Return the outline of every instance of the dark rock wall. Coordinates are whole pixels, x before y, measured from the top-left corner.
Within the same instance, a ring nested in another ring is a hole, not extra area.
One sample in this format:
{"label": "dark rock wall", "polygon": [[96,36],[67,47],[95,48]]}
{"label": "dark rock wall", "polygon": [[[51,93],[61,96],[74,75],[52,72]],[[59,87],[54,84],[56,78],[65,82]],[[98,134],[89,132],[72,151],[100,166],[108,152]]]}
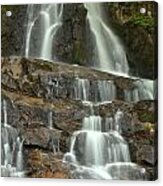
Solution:
{"label": "dark rock wall", "polygon": [[84,8],[83,4],[73,3],[75,4],[64,4],[63,17],[63,24],[61,28],[59,30],[56,36],[56,39],[54,45],[54,50],[58,59],[67,63],[71,63],[83,65],[86,65],[87,50],[86,49],[86,11]]}
{"label": "dark rock wall", "polygon": [[[27,5],[4,5],[2,6],[1,7],[1,50],[1,55],[4,56],[12,56],[10,55],[17,56],[23,56],[24,54],[24,48],[25,42],[24,38],[26,30],[26,22],[25,24],[26,17],[26,13]],[[6,15],[6,11],[10,11],[12,12],[12,16],[11,17],[7,17]]]}
{"label": "dark rock wall", "polygon": [[[155,79],[157,78],[157,47],[158,43],[157,38],[157,31],[158,17],[157,13],[158,9],[156,2],[137,2],[133,3],[109,3],[107,7],[107,14],[109,22],[111,23],[114,30],[120,38],[124,45],[126,50],[128,61],[130,68],[130,73],[144,78]],[[146,13],[141,15],[140,10],[141,8],[146,8]]]}

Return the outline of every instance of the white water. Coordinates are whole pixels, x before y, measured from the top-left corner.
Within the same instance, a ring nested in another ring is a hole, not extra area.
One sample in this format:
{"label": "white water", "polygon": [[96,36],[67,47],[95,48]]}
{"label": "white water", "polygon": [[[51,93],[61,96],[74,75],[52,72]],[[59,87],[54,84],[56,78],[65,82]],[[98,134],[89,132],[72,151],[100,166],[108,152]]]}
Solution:
{"label": "white water", "polygon": [[123,98],[127,101],[132,101],[137,102],[141,100],[151,100],[155,99],[155,94],[154,90],[155,86],[154,85],[154,81],[152,80],[144,79],[140,79],[135,82],[135,88],[131,90],[125,90],[124,93],[125,97]]}
{"label": "white water", "polygon": [[[145,169],[131,162],[129,150],[128,145],[124,139],[121,135],[122,129],[122,125],[124,114],[119,108],[116,112],[112,117],[103,118],[100,116],[94,114],[94,106],[99,106],[100,104],[104,104],[116,99],[116,87],[112,81],[103,81],[99,80],[96,82],[91,82],[90,80],[84,79],[76,78],[76,83],[74,89],[75,95],[75,99],[82,101],[84,105],[89,106],[91,111],[89,116],[87,116],[83,119],[82,130],[74,132],[71,140],[70,151],[65,154],[64,157],[63,162],[70,163],[73,167],[72,172],[76,178],[85,179],[115,179],[144,180],[144,173],[141,172]],[[138,101],[141,99],[147,99],[147,93],[151,91],[150,86],[147,87],[147,91],[145,91],[140,82],[136,82],[135,86],[136,91],[139,91],[143,96],[135,96],[132,101]],[[142,85],[145,86],[146,82]]]}
{"label": "white water", "polygon": [[[97,68],[99,68],[103,71],[107,71],[120,76],[131,77],[127,74],[129,74],[129,69],[125,51],[119,39],[114,33],[111,28],[109,24],[105,22],[105,16],[102,4],[98,3],[85,3],[84,5],[87,10],[87,18],[89,25],[91,31],[94,37],[96,44],[96,49],[98,57],[97,63],[98,62]],[[128,101],[132,101],[136,102],[142,100],[154,99],[154,89],[153,91],[154,85],[153,87],[154,82],[152,80],[140,79],[136,84],[137,89],[136,87],[133,91],[125,91],[125,100]],[[100,97],[106,98],[105,94]]]}
{"label": "white water", "polygon": [[[117,91],[116,87],[113,82],[114,81],[101,80],[95,81],[91,81],[87,79],[76,78],[75,81],[74,87],[75,97],[76,100],[83,100],[83,103],[87,104],[86,103],[94,105],[102,104],[112,102],[110,101],[116,100],[117,96]],[[127,90],[128,89],[124,90],[124,100],[126,101],[133,102],[137,102],[141,100],[153,100],[154,98],[154,81],[145,79],[138,79],[133,82],[135,88]]]}
{"label": "white water", "polygon": [[[108,22],[106,22],[106,15],[104,14],[104,10],[101,3],[84,3],[84,5],[87,10],[87,19],[91,32],[94,37],[96,45],[97,59],[98,65],[95,67],[103,71],[107,71],[118,75],[127,77],[131,78],[128,73],[129,69],[124,48],[119,39],[114,33]],[[62,26],[63,4],[45,4],[41,5],[29,5],[27,13],[28,13],[28,19],[26,41],[25,54],[26,58],[32,56],[50,60],[53,60],[54,58],[55,51],[53,51],[53,44],[56,38],[55,37],[58,30]],[[116,87],[112,81],[98,81],[96,89],[91,90],[89,80],[85,79],[81,79],[77,78],[78,83],[75,89],[75,98],[87,101],[100,102],[111,101],[116,98]],[[136,88],[132,90],[125,90],[124,94],[126,101],[132,101],[136,102],[141,100],[152,99],[154,98],[153,81],[141,79],[135,84]],[[91,99],[93,91],[96,94],[93,99]],[[58,89],[56,86],[55,88],[58,94]],[[92,91],[89,95],[87,91]]]}
{"label": "white water", "polygon": [[53,122],[52,118],[53,114],[52,111],[49,111],[48,116],[48,123],[49,129],[53,129]]}
{"label": "white water", "polygon": [[115,100],[116,96],[116,89],[114,84],[113,81],[98,81],[98,88],[100,95],[100,102],[111,101]]}
{"label": "white water", "polygon": [[22,171],[23,169],[23,153],[22,155],[23,147],[23,140],[20,140],[20,137],[17,137],[17,141],[18,149],[16,163],[16,167],[17,171]]}
{"label": "white water", "polygon": [[[74,132],[71,140],[70,151],[65,154],[64,157],[63,162],[69,163],[74,166],[72,172],[76,178],[85,179],[89,178],[96,179],[143,179],[142,170],[138,165],[131,163],[129,150],[128,146],[126,142],[121,135],[121,130],[124,114],[119,108],[117,110],[113,117],[101,118],[103,117],[94,114],[93,106],[97,104],[90,101],[91,100],[90,96],[91,87],[91,83],[87,80],[77,78],[77,85],[75,88],[76,92],[76,98],[82,100],[84,105],[90,106],[91,114],[83,119],[82,130]],[[107,86],[105,81],[100,81],[96,85],[101,87],[99,90],[105,91],[98,95],[103,94],[106,99],[103,101],[112,99],[115,95],[115,90]],[[99,97],[93,100],[99,101],[98,104],[104,104],[103,103],[101,97],[95,96]],[[122,172],[127,169],[127,174]]]}
{"label": "white water", "polygon": [[[54,136],[52,132],[52,134],[52,143],[51,141],[52,145],[53,153],[56,154],[58,152],[60,152],[60,142],[59,138],[56,138],[55,134]],[[55,129],[53,127],[53,112],[50,110],[48,113],[48,128],[51,130]]]}
{"label": "white water", "polygon": [[[38,57],[44,59],[51,60],[53,59],[53,55],[56,51],[52,51],[53,47],[53,43],[55,39],[55,36],[59,28],[61,27],[62,23],[63,4],[43,4],[39,6],[35,5],[28,5],[28,19],[27,32],[26,39],[25,56],[28,57]],[[41,24],[37,27],[36,24]]]}
{"label": "white water", "polygon": [[[135,179],[133,174],[130,176],[129,172],[138,173],[139,175],[138,179],[143,179],[141,172],[142,170],[140,167],[132,163],[131,163],[129,150],[126,142],[120,134],[119,132],[121,127],[121,120],[123,117],[123,113],[118,109],[113,118],[106,119],[104,124],[105,128],[103,130],[102,123],[102,117],[93,115],[84,118],[83,123],[83,127],[81,131],[77,131],[73,134],[70,148],[70,152],[66,153],[64,157],[64,162],[68,162],[74,165],[75,167],[73,174],[78,178],[82,178],[105,179]],[[129,171],[123,176],[123,170],[127,169],[131,170]],[[80,149],[80,144],[78,144],[78,141],[82,141],[82,152]],[[81,155],[76,155],[81,153]],[[112,123],[110,126],[110,122]]]}
{"label": "white water", "polygon": [[9,125],[7,119],[7,105],[5,100],[3,100],[3,113],[4,121],[1,131],[2,129],[2,141],[1,160],[1,176],[4,177],[23,177],[24,174],[23,169],[23,140],[21,140],[16,129]]}
{"label": "white water", "polygon": [[113,101],[116,97],[116,88],[113,82],[113,81],[102,80],[94,81],[91,82],[90,80],[86,79],[76,78],[76,81],[74,86],[75,98],[77,100],[81,100],[85,102],[89,102],[90,105],[90,102],[97,102],[95,103],[102,102]]}
{"label": "white water", "polygon": [[89,93],[90,89],[90,84],[89,80],[85,79],[76,78],[76,84],[74,88],[75,90],[74,89],[75,93],[75,98],[81,100],[85,101],[89,101],[90,100],[89,97],[90,91]]}
{"label": "white water", "polygon": [[118,72],[122,73],[127,74],[129,69],[125,53],[123,47],[120,42],[118,38],[113,32],[109,26],[104,22],[105,18],[104,16],[102,7],[100,3],[85,3],[84,5],[88,12],[87,13],[87,19],[89,23],[90,29],[92,32],[94,36],[96,44],[96,48],[98,55],[99,68],[102,70],[109,71]]}

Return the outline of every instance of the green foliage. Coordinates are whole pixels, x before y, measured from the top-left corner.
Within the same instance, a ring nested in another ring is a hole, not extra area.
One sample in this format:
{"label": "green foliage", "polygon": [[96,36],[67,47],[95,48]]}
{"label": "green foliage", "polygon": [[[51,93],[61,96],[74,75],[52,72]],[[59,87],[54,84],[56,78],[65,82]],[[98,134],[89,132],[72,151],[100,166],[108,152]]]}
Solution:
{"label": "green foliage", "polygon": [[139,113],[139,117],[140,121],[145,122],[149,122],[154,123],[154,113],[150,112],[142,112],[144,113]]}
{"label": "green foliage", "polygon": [[146,28],[150,28],[154,27],[154,18],[150,16],[139,14],[134,15],[133,17],[131,17],[130,21],[136,25],[138,25]]}

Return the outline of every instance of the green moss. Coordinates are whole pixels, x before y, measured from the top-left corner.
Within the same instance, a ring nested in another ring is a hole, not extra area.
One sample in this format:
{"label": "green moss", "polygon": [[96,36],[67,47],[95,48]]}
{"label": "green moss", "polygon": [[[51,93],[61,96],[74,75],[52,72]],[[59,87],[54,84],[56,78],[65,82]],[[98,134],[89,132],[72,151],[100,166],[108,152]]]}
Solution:
{"label": "green moss", "polygon": [[154,123],[154,113],[150,112],[142,112],[144,113],[139,113],[139,120],[143,122],[149,122]]}
{"label": "green moss", "polygon": [[54,64],[48,61],[35,60],[35,63],[37,67],[37,69],[41,69],[47,71],[52,71],[54,67]]}
{"label": "green moss", "polygon": [[48,71],[52,71],[53,69],[53,65],[51,63],[47,62],[43,63],[40,64],[40,65],[42,69]]}
{"label": "green moss", "polygon": [[154,27],[154,18],[149,16],[147,16],[140,14],[136,14],[130,18],[130,22],[134,23],[133,24],[141,26],[146,28],[150,28]]}
{"label": "green moss", "polygon": [[85,54],[84,47],[82,41],[76,41],[74,45],[74,52],[73,57],[74,55],[73,60],[73,62],[74,64],[85,65],[84,62]]}

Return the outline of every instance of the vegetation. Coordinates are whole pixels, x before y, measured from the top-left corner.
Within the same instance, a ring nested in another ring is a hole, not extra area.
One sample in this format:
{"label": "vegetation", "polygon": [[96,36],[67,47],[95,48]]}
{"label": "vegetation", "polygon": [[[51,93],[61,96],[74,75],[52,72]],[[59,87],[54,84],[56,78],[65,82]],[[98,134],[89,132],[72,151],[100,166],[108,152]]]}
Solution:
{"label": "vegetation", "polygon": [[154,113],[152,112],[148,112],[146,111],[142,113],[139,113],[139,117],[140,121],[145,122],[149,122],[154,123]]}
{"label": "vegetation", "polygon": [[150,28],[154,27],[154,18],[150,16],[146,16],[141,14],[136,14],[132,17],[131,17],[130,21],[136,25],[138,25],[146,28]]}

